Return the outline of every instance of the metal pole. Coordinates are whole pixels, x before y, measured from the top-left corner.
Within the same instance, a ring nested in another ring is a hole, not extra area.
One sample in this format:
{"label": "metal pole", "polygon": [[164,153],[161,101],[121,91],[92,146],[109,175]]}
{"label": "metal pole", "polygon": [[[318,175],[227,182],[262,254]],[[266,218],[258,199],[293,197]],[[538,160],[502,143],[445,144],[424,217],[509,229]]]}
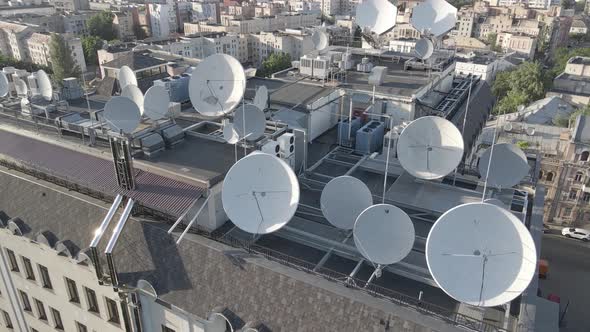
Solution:
{"label": "metal pole", "polygon": [[349,118],[349,124],[348,139],[350,142],[351,138],[352,122],[353,106],[353,102],[352,95],[349,96],[350,100]]}
{"label": "metal pole", "polygon": [[209,200],[212,195],[209,195],[206,199],[202,206],[199,209],[196,214],[191,220],[185,229],[176,242],[177,245],[180,244],[180,243],[193,224],[197,219],[201,212],[207,204]]}
{"label": "metal pole", "polygon": [[[464,134],[466,123],[467,115],[469,110],[470,102],[470,97],[472,89],[473,80],[473,76],[472,74],[471,78],[468,92],[466,108],[463,121],[463,126],[461,132],[462,136],[464,136]],[[455,185],[457,172],[458,171],[458,167],[456,167],[454,171],[453,181],[453,185]]]}
{"label": "metal pole", "polygon": [[393,123],[393,116],[389,116],[390,121],[390,136],[388,140],[387,150],[386,157],[386,163],[384,175],[383,191],[382,200],[382,204],[385,204],[385,197],[387,185],[387,181],[389,164],[391,146]]}

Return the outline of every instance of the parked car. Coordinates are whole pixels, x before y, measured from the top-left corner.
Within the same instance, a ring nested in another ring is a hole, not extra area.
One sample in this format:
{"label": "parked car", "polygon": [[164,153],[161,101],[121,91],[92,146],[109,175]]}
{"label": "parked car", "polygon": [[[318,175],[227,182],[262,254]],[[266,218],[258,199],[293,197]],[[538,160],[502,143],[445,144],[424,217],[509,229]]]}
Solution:
{"label": "parked car", "polygon": [[571,238],[579,239],[585,241],[590,241],[590,231],[584,229],[576,228],[571,228],[567,227],[569,228],[563,228],[562,231],[562,235],[566,237]]}

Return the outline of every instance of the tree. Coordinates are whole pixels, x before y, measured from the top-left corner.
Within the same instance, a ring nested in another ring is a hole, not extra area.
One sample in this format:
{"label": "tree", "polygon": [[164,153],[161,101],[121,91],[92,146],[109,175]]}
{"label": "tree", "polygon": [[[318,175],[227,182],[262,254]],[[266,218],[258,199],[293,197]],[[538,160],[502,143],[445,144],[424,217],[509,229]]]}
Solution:
{"label": "tree", "polygon": [[500,100],[494,109],[493,113],[498,115],[511,113],[515,113],[520,105],[524,105],[531,101],[524,93],[517,91],[511,90],[505,97]]}
{"label": "tree", "polygon": [[507,95],[511,88],[510,85],[510,79],[512,71],[502,71],[504,72],[499,72],[496,77],[493,84],[492,89],[493,94],[499,99],[500,99]]}
{"label": "tree", "polygon": [[524,150],[530,147],[530,143],[527,141],[519,141],[518,140],[517,145],[520,149]]}
{"label": "tree", "polygon": [[541,65],[536,62],[524,62],[515,69],[510,71],[502,72],[498,74],[491,90],[499,100],[494,111],[497,114],[504,114],[516,112],[519,105],[525,105],[544,96],[545,88],[545,77]]}
{"label": "tree", "polygon": [[79,77],[80,73],[80,69],[73,59],[69,48],[63,36],[59,34],[51,34],[50,47],[50,54],[53,71],[53,77],[56,83],[61,85],[64,78],[71,77]]}
{"label": "tree", "polygon": [[88,65],[97,65],[98,63],[97,51],[101,49],[103,44],[103,40],[97,36],[88,36],[82,38],[82,46],[87,66]]}
{"label": "tree", "polygon": [[353,36],[352,47],[362,47],[362,30],[359,25],[356,28]]}
{"label": "tree", "polygon": [[561,0],[561,7],[565,9],[569,9],[574,7],[575,5],[575,0]]}
{"label": "tree", "polygon": [[291,67],[291,58],[289,54],[283,53],[272,53],[268,58],[263,61],[261,67],[257,71],[257,76],[262,77],[267,77],[274,73]]}
{"label": "tree", "polygon": [[137,40],[142,40],[148,37],[145,31],[140,25],[136,24],[133,26],[134,34]]}
{"label": "tree", "polygon": [[15,59],[11,57],[7,57],[7,56],[0,54],[0,67],[8,67],[8,66],[26,70],[30,72],[34,72],[43,69],[46,73],[51,74],[53,70],[49,67],[33,63]]}
{"label": "tree", "polygon": [[105,40],[109,41],[116,38],[116,33],[115,29],[113,25],[113,13],[104,11],[89,18],[87,22],[87,28],[89,36],[97,36]]}

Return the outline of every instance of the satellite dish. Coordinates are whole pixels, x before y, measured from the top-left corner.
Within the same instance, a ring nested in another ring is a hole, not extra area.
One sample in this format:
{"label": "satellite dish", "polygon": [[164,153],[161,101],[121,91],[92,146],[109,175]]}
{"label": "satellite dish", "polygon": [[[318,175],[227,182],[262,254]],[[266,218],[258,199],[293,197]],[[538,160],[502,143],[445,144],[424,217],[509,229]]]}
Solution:
{"label": "satellite dish", "polygon": [[484,203],[492,204],[502,208],[508,210],[507,206],[500,200],[496,198],[489,198],[484,200]]}
{"label": "satellite dish", "polygon": [[503,127],[504,131],[508,131],[508,132],[513,130],[513,126],[512,123],[508,122],[510,123],[503,124],[505,125]]}
{"label": "satellite dish", "polygon": [[410,22],[413,27],[421,33],[431,34],[438,38],[454,28],[457,20],[457,8],[456,8],[444,0],[426,0],[413,8],[412,15]]}
{"label": "satellite dish", "polygon": [[326,32],[319,29],[314,29],[314,30],[311,37],[312,42],[315,50],[320,52],[327,48],[329,45],[329,37],[327,33]]}
{"label": "satellite dish", "polygon": [[121,131],[125,133],[132,133],[139,125],[141,116],[139,108],[131,99],[120,96],[114,96],[105,104],[103,115],[110,129],[117,132]]}
{"label": "satellite dish", "polygon": [[434,51],[434,45],[432,41],[430,39],[426,38],[420,38],[416,43],[415,48],[415,52],[416,56],[420,59],[425,60],[431,57]]}
{"label": "satellite dish", "polygon": [[147,90],[145,95],[143,98],[143,115],[144,115],[153,120],[159,120],[167,117],[169,113],[169,108],[170,100],[169,95],[165,88],[161,86],[152,86]]}
{"label": "satellite dish", "polygon": [[41,95],[46,101],[50,101],[52,99],[53,95],[53,89],[49,77],[43,70],[39,70],[36,74],[38,82],[39,90]]}
{"label": "satellite dish", "polygon": [[338,228],[349,230],[353,228],[357,218],[362,212],[373,204],[372,194],[366,185],[360,180],[351,176],[339,176],[329,181],[324,188],[321,194],[320,201],[321,209],[324,216],[332,225]]}
{"label": "satellite dish", "polygon": [[236,144],[239,140],[240,136],[239,135],[236,131],[233,124],[228,122],[224,124],[223,129],[223,137],[226,142],[230,144]]}
{"label": "satellite dish", "polygon": [[243,67],[237,59],[225,54],[214,54],[202,61],[193,72],[189,82],[189,94],[191,102],[196,111],[205,116],[218,117],[232,111],[240,102],[244,94],[246,85],[246,78]]}
{"label": "satellite dish", "polygon": [[249,141],[255,141],[265,134],[266,126],[266,117],[263,111],[256,106],[251,104],[245,104],[244,106],[237,109],[234,114],[234,121],[233,126],[240,138],[244,138]]}
{"label": "satellite dish", "polygon": [[492,164],[489,168],[489,175],[488,168],[492,147],[486,149],[480,158],[478,167],[482,180],[486,180],[489,186],[498,187],[511,187],[517,184],[528,174],[530,167],[528,164],[526,155],[518,146],[506,143],[501,143],[493,146]]}
{"label": "satellite dish", "polygon": [[143,94],[137,86],[129,84],[122,89],[121,96],[125,97],[133,101],[138,107],[140,111],[140,114],[143,115],[144,111],[144,98]]}
{"label": "satellite dish", "polygon": [[5,73],[0,71],[0,97],[4,97],[8,95],[9,91],[9,82],[7,78]]}
{"label": "satellite dish", "polygon": [[377,66],[372,69],[370,74],[368,78],[368,82],[369,84],[374,86],[378,86],[382,85],[383,82],[387,72],[387,67],[383,66]]}
{"label": "satellite dish", "polygon": [[526,130],[526,134],[529,136],[534,136],[534,135],[536,131],[534,127],[528,127]]}
{"label": "satellite dish", "polygon": [[29,109],[28,108],[30,104],[29,100],[26,98],[21,98],[20,104],[21,106],[21,110],[25,109]]}
{"label": "satellite dish", "polygon": [[267,108],[268,101],[269,95],[268,90],[266,86],[262,85],[257,89],[253,102],[254,106],[255,104],[259,109],[264,110]]}
{"label": "satellite dish", "polygon": [[[461,302],[473,305],[488,307],[504,304],[514,299],[526,289],[535,273],[537,258],[535,245],[529,231],[514,214],[496,205],[484,203],[468,203],[456,207],[443,214],[430,230],[426,243],[426,261],[433,278],[443,291],[453,298]],[[461,233],[461,240],[457,241],[457,235]]]}
{"label": "satellite dish", "polygon": [[463,157],[464,147],[463,139],[460,131],[449,121],[439,117],[433,116],[426,116],[413,121],[402,131],[398,140],[397,147],[398,158],[403,168],[413,176],[424,179],[435,179],[443,177],[454,170],[458,165]]}
{"label": "satellite dish", "polygon": [[121,90],[122,90],[129,84],[137,86],[137,80],[135,75],[133,71],[127,66],[122,66],[119,70],[117,76]]}
{"label": "satellite dish", "polygon": [[517,107],[517,111],[520,112],[522,112],[525,108],[525,106],[524,105],[520,105]]}
{"label": "satellite dish", "polygon": [[366,28],[377,35],[381,35],[394,27],[396,22],[397,12],[397,7],[387,0],[364,0],[356,7],[356,24],[362,28]]}
{"label": "satellite dish", "polygon": [[387,265],[399,262],[409,254],[413,247],[415,238],[415,232],[413,223],[408,215],[398,207],[387,204],[377,204],[366,209],[357,217],[353,231],[355,244],[360,253],[368,260],[374,263],[382,265]]}
{"label": "satellite dish", "polygon": [[16,91],[18,96],[26,96],[28,92],[28,88],[26,84],[23,80],[19,78],[15,78],[14,81]]}
{"label": "satellite dish", "polygon": [[229,170],[223,183],[222,192],[222,202],[224,210],[231,221],[239,228],[247,232],[257,234],[266,234],[276,231],[285,225],[294,215],[297,209],[300,194],[298,181],[294,172],[283,160],[272,155],[256,151],[236,162]]}

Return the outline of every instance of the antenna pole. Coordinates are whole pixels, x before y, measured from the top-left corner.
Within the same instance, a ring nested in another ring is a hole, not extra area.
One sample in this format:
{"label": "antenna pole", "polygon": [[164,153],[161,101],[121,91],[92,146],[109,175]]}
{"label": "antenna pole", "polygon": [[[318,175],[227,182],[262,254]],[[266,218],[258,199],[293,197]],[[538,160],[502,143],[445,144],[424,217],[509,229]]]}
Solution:
{"label": "antenna pole", "polygon": [[[463,121],[463,128],[462,126],[461,133],[463,137],[465,129],[467,116],[469,110],[470,102],[470,98],[472,89],[473,79],[473,75],[471,75],[470,83],[468,92],[466,108]],[[455,185],[458,168],[458,165],[455,169],[453,179],[453,186]]]}
{"label": "antenna pole", "polygon": [[350,101],[349,118],[349,122],[348,139],[348,144],[350,144],[351,136],[352,124],[353,102],[352,95],[350,95]]}
{"label": "antenna pole", "polygon": [[389,130],[390,136],[388,142],[386,156],[386,162],[384,176],[383,190],[382,199],[382,204],[385,204],[385,197],[387,185],[388,172],[390,155],[392,135],[393,125],[393,116],[390,115],[389,118],[390,132]]}
{"label": "antenna pole", "polygon": [[191,220],[185,229],[176,242],[177,245],[180,244],[180,243],[186,234],[192,226],[197,219],[200,214],[204,208],[206,206],[207,206],[209,200],[212,195],[208,195],[204,202],[195,215]]}

